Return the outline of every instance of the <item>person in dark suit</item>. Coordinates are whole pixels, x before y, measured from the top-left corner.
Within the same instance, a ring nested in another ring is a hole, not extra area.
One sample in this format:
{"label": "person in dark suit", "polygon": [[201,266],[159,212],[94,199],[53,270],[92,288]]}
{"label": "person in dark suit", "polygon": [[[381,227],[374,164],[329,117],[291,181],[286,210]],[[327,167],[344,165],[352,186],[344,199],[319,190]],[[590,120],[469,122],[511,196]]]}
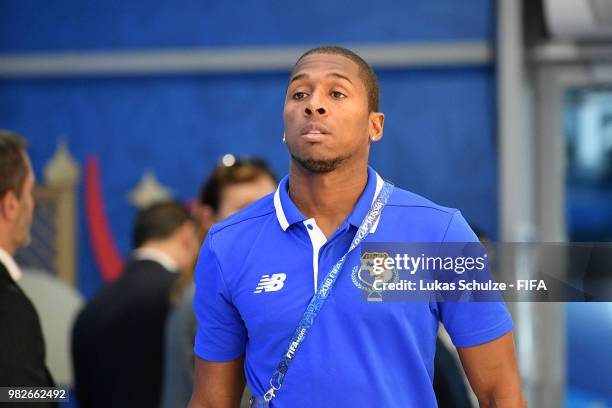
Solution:
{"label": "person in dark suit", "polygon": [[73,330],[72,341],[72,351],[77,397],[80,408],[101,407],[159,407],[163,365],[163,341],[166,316],[170,307],[169,293],[179,273],[192,269],[198,250],[198,240],[195,226],[187,209],[179,203],[168,202],[154,205],[142,211],[138,216],[134,226],[133,237],[135,250],[121,277],[98,293],[79,314]]}
{"label": "person in dark suit", "polygon": [[[54,387],[54,382],[45,363],[45,345],[38,315],[32,303],[17,284],[21,276],[20,269],[13,259],[13,254],[21,247],[28,243],[33,214],[34,204],[33,192],[35,181],[30,161],[26,151],[26,142],[15,133],[0,130],[0,386]],[[56,406],[56,404],[37,404],[36,406]]]}

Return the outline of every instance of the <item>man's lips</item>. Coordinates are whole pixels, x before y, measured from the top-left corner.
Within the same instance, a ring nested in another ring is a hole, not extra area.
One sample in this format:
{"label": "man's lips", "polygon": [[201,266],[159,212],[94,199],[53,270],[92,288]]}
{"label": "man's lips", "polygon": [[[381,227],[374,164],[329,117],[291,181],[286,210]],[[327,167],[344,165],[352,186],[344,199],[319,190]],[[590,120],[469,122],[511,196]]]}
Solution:
{"label": "man's lips", "polygon": [[322,140],[326,136],[330,134],[329,130],[324,126],[320,124],[311,123],[302,128],[301,133],[302,137],[308,141],[312,141],[313,142]]}

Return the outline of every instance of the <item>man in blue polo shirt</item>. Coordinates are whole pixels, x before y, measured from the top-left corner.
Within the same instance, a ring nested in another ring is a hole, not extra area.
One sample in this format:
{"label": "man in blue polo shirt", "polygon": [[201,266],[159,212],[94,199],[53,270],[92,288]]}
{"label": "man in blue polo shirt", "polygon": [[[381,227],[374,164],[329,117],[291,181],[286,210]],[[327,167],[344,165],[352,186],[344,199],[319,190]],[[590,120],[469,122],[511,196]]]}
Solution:
{"label": "man in blue polo shirt", "polygon": [[[350,252],[320,312],[295,353],[288,347],[307,306],[334,265],[348,250],[373,201],[383,187],[383,179],[368,165],[369,145],[382,137],[384,117],[378,110],[379,91],[375,75],[367,63],[351,51],[337,47],[320,47],[303,54],[292,70],[284,106],[285,140],[291,157],[290,172],[273,193],[210,229],[195,270],[196,290],[194,305],[199,322],[196,340],[196,379],[190,407],[237,408],[246,380],[254,395],[262,397],[270,388],[270,379],[284,355],[292,355],[292,364],[269,406],[281,407],[436,407],[432,384],[435,343],[439,322],[444,324],[459,352],[468,377],[482,407],[524,407],[511,332],[513,322],[503,303],[433,302],[365,302],[351,278],[351,269],[360,262],[358,249]],[[458,210],[442,207],[414,194],[395,188],[377,221],[368,226],[364,242],[471,242],[477,239]]]}

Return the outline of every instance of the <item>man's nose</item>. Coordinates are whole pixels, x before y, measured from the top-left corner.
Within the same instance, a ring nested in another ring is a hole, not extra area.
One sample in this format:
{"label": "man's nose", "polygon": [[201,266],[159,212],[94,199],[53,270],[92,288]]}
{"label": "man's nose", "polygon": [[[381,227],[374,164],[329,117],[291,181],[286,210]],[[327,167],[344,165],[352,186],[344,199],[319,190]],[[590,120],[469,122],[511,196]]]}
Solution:
{"label": "man's nose", "polygon": [[316,112],[319,115],[324,115],[327,111],[327,110],[321,98],[315,92],[312,96],[309,102],[305,108],[305,113],[308,117],[312,115]]}

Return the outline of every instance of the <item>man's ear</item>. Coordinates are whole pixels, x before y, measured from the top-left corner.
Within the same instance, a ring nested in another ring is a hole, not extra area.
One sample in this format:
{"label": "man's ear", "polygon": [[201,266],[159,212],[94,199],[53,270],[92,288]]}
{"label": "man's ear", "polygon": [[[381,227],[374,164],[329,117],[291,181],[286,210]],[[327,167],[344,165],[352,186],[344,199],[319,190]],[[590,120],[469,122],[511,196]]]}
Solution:
{"label": "man's ear", "polygon": [[197,220],[198,226],[201,232],[206,233],[212,226],[216,221],[215,213],[213,209],[208,205],[196,203],[193,208],[193,214],[195,219]]}
{"label": "man's ear", "polygon": [[20,204],[18,199],[14,191],[10,190],[3,195],[0,199],[0,217],[9,221],[12,221],[16,219],[19,212]]}
{"label": "man's ear", "polygon": [[195,223],[191,221],[187,221],[179,228],[178,232],[180,236],[180,240],[183,247],[189,250],[193,250],[195,246],[197,246],[198,239],[197,236],[197,227]]}
{"label": "man's ear", "polygon": [[374,142],[379,141],[383,136],[384,118],[384,114],[380,112],[371,112],[369,115],[369,132],[370,140]]}

